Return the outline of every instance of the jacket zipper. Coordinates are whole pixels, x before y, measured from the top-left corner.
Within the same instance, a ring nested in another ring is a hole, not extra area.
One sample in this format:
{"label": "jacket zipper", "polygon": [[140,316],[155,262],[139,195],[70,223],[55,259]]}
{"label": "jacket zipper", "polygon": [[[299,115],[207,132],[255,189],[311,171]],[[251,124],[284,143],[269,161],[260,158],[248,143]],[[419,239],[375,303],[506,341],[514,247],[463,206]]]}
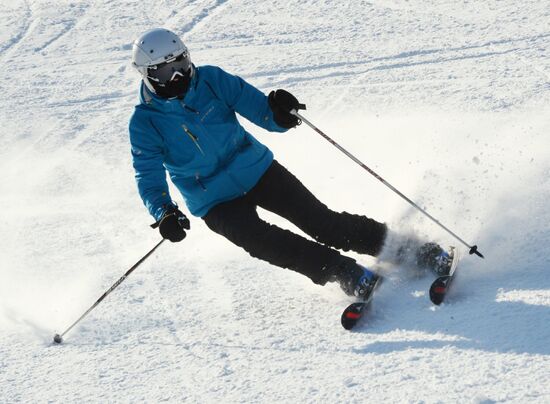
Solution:
{"label": "jacket zipper", "polygon": [[205,154],[203,150],[198,142],[198,137],[191,132],[185,125],[182,125],[182,127],[187,135],[189,136],[203,156],[205,156]]}
{"label": "jacket zipper", "polygon": [[201,180],[200,181],[200,177],[198,173],[195,176],[196,181],[202,189],[204,191],[206,191],[207,190],[205,186]]}

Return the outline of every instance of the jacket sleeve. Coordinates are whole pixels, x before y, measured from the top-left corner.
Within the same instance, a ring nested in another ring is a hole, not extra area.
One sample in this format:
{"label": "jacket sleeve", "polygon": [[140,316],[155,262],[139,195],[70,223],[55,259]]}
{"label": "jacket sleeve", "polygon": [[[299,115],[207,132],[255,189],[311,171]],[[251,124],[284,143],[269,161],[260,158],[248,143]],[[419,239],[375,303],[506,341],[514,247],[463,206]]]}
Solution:
{"label": "jacket sleeve", "polygon": [[273,119],[273,114],[268,103],[268,97],[255,87],[251,85],[241,78],[230,74],[218,67],[212,66],[204,66],[208,71],[206,80],[208,84],[215,93],[216,96],[226,103],[226,105],[253,123],[269,131],[278,132],[284,132],[288,130],[277,125]]}
{"label": "jacket sleeve", "polygon": [[138,116],[137,112],[131,117],[129,128],[132,158],[139,194],[148,210],[155,220],[159,221],[166,210],[166,206],[173,205],[169,193],[166,177],[166,172],[163,162],[163,143],[160,135],[148,120]]}

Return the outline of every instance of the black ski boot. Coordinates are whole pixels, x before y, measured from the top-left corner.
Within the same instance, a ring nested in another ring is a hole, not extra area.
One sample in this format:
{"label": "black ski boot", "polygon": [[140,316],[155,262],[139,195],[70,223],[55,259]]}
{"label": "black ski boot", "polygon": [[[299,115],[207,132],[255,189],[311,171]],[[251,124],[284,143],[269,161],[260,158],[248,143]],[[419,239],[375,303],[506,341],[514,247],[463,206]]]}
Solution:
{"label": "black ski boot", "polygon": [[379,281],[380,277],[366,268],[358,264],[353,259],[347,258],[337,267],[335,274],[335,280],[339,283],[341,288],[347,295],[360,298],[366,301]]}
{"label": "black ski boot", "polygon": [[449,275],[453,259],[452,255],[447,252],[437,244],[432,242],[428,242],[421,246],[418,250],[416,256],[417,264],[419,268],[428,269],[434,272],[438,276],[442,276]]}

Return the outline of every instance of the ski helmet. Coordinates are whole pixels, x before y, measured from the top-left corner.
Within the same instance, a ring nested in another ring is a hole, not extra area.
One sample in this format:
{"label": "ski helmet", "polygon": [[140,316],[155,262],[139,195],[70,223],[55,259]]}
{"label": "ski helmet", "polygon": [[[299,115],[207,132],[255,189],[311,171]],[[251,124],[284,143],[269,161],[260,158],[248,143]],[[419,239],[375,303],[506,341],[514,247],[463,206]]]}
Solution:
{"label": "ski helmet", "polygon": [[157,28],[148,31],[139,36],[133,43],[132,65],[139,71],[145,84],[150,91],[162,97],[168,98],[181,97],[186,93],[191,79],[194,74],[194,70],[187,47],[175,33],[163,28]]}

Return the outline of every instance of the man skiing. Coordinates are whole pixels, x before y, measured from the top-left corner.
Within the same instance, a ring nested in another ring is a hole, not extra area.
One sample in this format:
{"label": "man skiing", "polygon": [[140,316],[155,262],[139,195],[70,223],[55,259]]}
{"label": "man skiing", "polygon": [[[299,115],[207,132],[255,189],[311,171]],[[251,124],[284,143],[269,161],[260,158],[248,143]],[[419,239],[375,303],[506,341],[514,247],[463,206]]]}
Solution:
{"label": "man skiing", "polygon": [[[163,237],[173,242],[183,241],[191,223],[169,196],[166,173],[183,196],[190,214],[202,218],[209,228],[244,249],[252,256],[305,275],[318,284],[336,281],[348,295],[367,298],[378,278],[376,274],[339,252],[351,250],[395,262],[410,262],[443,273],[448,269],[449,257],[437,244],[429,243],[423,245],[414,238],[400,236],[388,230],[386,225],[361,215],[334,212],[321,202],[293,175],[274,159],[272,152],[243,128],[237,119],[238,114],[268,131],[284,132],[301,124],[290,111],[306,108],[291,94],[281,88],[266,95],[239,77],[229,74],[218,67],[193,65],[186,47],[177,35],[168,30],[159,28],[145,32],[133,44],[133,66],[141,73],[140,103],[135,109],[129,125],[133,161],[139,193]],[[312,237],[313,241],[264,221],[256,214],[258,206],[284,217]]]}

